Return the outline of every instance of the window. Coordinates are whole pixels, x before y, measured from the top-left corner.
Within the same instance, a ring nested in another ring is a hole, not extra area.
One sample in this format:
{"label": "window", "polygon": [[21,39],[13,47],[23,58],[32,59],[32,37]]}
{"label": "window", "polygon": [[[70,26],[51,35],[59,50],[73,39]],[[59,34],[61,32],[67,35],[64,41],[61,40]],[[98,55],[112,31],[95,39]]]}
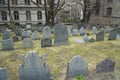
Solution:
{"label": "window", "polygon": [[36,0],[37,5],[38,4],[42,4],[41,1],[42,0]]}
{"label": "window", "polygon": [[5,11],[1,11],[2,20],[7,20],[7,12]]}
{"label": "window", "polygon": [[37,13],[38,20],[42,19],[42,13],[43,12],[39,11]]}
{"label": "window", "polygon": [[113,3],[113,0],[108,0],[107,2],[109,3]]}
{"label": "window", "polygon": [[26,11],[26,20],[31,20],[31,15],[30,11]]}
{"label": "window", "polygon": [[0,0],[0,4],[5,4],[5,0]]}
{"label": "window", "polygon": [[12,0],[12,4],[15,5],[17,4],[17,0]]}
{"label": "window", "polygon": [[108,8],[107,9],[107,16],[111,16],[112,14],[112,8],[110,7]]}
{"label": "window", "polygon": [[25,4],[30,4],[30,0],[25,0]]}
{"label": "window", "polygon": [[14,11],[14,20],[19,20],[19,15],[18,11]]}

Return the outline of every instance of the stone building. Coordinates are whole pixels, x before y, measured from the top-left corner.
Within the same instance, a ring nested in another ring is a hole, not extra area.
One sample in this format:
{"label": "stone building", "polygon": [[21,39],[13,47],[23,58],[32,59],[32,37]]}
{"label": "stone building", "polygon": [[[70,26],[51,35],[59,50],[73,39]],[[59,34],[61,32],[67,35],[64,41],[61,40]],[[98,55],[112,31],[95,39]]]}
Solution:
{"label": "stone building", "polygon": [[117,24],[115,23],[119,24],[120,22],[120,0],[90,0],[90,4],[88,8],[89,11],[90,9],[91,13],[90,23],[99,24],[107,25],[110,24]]}
{"label": "stone building", "polygon": [[[32,24],[34,25],[40,23],[38,22],[43,22],[44,24],[45,20],[45,12],[43,8],[44,0],[32,0],[39,5],[40,7],[39,9],[38,6],[37,6],[32,2],[31,1],[31,0],[10,0],[10,9],[11,15],[13,19],[13,21],[14,21],[16,25],[21,25]],[[0,0],[0,25],[2,25],[2,26],[6,24],[9,24],[10,19],[9,15],[8,4],[8,0]]]}

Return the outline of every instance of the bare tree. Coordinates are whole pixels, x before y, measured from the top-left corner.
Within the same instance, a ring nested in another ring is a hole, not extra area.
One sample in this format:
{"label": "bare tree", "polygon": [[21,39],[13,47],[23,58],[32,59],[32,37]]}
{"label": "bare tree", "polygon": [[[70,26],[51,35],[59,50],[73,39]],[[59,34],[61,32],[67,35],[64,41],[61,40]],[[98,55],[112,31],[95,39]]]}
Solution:
{"label": "bare tree", "polygon": [[[65,3],[65,0],[44,0],[44,5],[45,15],[46,21],[46,25],[52,25],[53,27],[54,23],[54,20],[58,12],[61,10]],[[32,2],[37,6],[40,8],[40,7],[37,3],[32,0],[30,1]]]}

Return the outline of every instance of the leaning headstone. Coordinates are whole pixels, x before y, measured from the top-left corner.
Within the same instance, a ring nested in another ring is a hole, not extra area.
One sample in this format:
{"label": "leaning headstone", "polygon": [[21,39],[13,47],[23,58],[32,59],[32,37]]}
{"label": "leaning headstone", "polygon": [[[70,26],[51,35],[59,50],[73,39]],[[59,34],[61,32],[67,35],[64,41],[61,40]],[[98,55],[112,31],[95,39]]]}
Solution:
{"label": "leaning headstone", "polygon": [[30,36],[27,31],[22,31],[22,40],[25,38],[29,38]]}
{"label": "leaning headstone", "polygon": [[33,43],[31,39],[27,38],[25,38],[22,42],[22,48],[33,48]]}
{"label": "leaning headstone", "polygon": [[109,38],[107,39],[112,40],[116,40],[117,32],[116,30],[111,30],[109,34]]}
{"label": "leaning headstone", "polygon": [[66,26],[62,23],[59,23],[55,25],[54,34],[54,44],[55,46],[64,45],[68,44],[68,30]]}
{"label": "leaning headstone", "polygon": [[96,34],[96,41],[103,41],[104,39],[104,31],[100,31],[100,32]]}
{"label": "leaning headstone", "polygon": [[89,40],[88,36],[86,34],[83,36],[83,40],[86,42],[90,41]]}
{"label": "leaning headstone", "polygon": [[88,64],[87,63],[81,56],[77,55],[78,56],[74,56],[68,63],[67,70],[66,78],[68,78],[66,79],[73,78],[80,75],[87,76],[88,74]]}
{"label": "leaning headstone", "polygon": [[13,50],[14,48],[14,44],[13,39],[5,39],[7,40],[2,40],[2,50]]}
{"label": "leaning headstone", "polygon": [[95,26],[92,28],[93,34],[97,34],[97,28]]}
{"label": "leaning headstone", "polygon": [[52,45],[51,33],[51,29],[47,26],[45,27],[44,27],[42,32],[43,36],[41,42],[41,47],[51,47]]}
{"label": "leaning headstone", "polygon": [[104,72],[113,72],[114,71],[115,63],[115,62],[109,59],[105,59],[105,60],[98,64],[97,63],[96,70],[97,73]]}
{"label": "leaning headstone", "polygon": [[8,80],[6,70],[5,68],[0,68],[0,80]]}
{"label": "leaning headstone", "polygon": [[27,56],[23,55],[21,57],[22,64],[20,65],[19,66],[20,80],[52,80],[50,76],[50,71],[49,66],[45,63],[44,58],[45,60],[44,54],[43,56],[39,56],[37,52],[35,51],[31,51],[26,55]]}
{"label": "leaning headstone", "polygon": [[39,40],[40,39],[40,35],[39,32],[35,31],[32,33],[32,39],[35,40]]}
{"label": "leaning headstone", "polygon": [[78,30],[77,29],[73,29],[72,32],[73,37],[74,36],[78,36]]}
{"label": "leaning headstone", "polygon": [[80,29],[80,36],[84,36],[85,32],[86,34],[86,29],[82,27]]}
{"label": "leaning headstone", "polygon": [[3,40],[10,39],[10,34],[6,31],[2,34],[2,38]]}

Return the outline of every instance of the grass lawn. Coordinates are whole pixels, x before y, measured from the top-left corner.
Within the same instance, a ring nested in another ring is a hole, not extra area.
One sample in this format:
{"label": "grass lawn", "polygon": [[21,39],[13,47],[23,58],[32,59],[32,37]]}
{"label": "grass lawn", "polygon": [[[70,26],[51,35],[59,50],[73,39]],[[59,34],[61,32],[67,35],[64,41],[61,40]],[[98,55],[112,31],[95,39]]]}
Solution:
{"label": "grass lawn", "polygon": [[[1,42],[0,45],[0,67],[4,67],[6,68],[9,80],[19,80],[19,75],[18,68],[20,63],[21,65],[21,61],[20,58],[21,54],[26,54],[30,51],[32,50],[36,50],[39,54],[41,54],[45,53],[46,55],[46,61],[48,64],[50,68],[51,76],[52,76],[54,80],[64,80],[66,73],[67,63],[73,56],[78,55],[82,56],[88,63],[89,68],[89,72],[90,72],[88,77],[85,77],[85,80],[99,80],[98,77],[106,75],[111,75],[117,77],[119,77],[120,75],[120,40],[109,41],[107,40],[108,36],[108,34],[106,34],[105,37],[105,41],[103,41],[91,43],[90,42],[86,43],[75,44],[74,41],[76,39],[82,39],[82,37],[78,36],[79,37],[74,37],[70,36],[69,40],[69,44],[64,46],[54,46],[45,48],[41,48],[40,45],[40,40],[34,40],[34,48],[30,49],[21,49],[22,43],[21,41],[17,42],[14,43],[15,47],[15,50],[9,51],[2,51],[1,48]],[[115,61],[116,63],[115,68],[115,72],[111,73],[98,74],[95,73],[95,68],[98,63],[105,59],[105,58],[109,58]],[[93,34],[92,37],[95,37]],[[92,79],[95,78],[97,79]],[[108,80],[107,78],[106,80]]]}

